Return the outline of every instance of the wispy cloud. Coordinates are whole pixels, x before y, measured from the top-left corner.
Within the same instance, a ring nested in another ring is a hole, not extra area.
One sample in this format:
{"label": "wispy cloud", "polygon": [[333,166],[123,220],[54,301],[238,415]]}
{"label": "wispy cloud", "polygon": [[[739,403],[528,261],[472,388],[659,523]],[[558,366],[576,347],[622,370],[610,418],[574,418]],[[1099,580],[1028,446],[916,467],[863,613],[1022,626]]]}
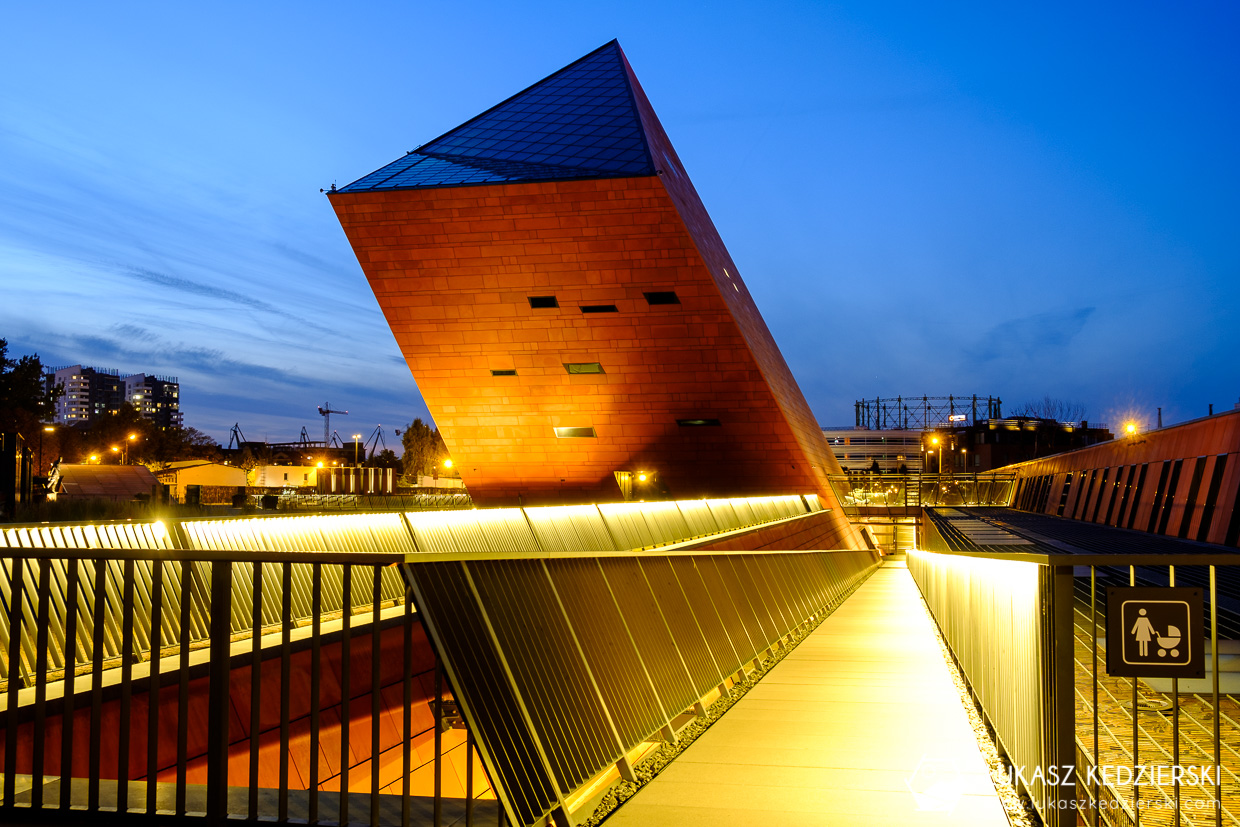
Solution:
{"label": "wispy cloud", "polygon": [[235,304],[257,311],[271,314],[292,320],[299,324],[324,332],[329,332],[329,328],[299,317],[267,302],[235,291],[199,282],[186,278],[143,268],[128,268],[126,271],[129,276],[146,283],[173,290]]}
{"label": "wispy cloud", "polygon": [[977,363],[984,363],[1011,359],[1033,360],[1067,347],[1084,328],[1096,309],[1093,305],[1069,310],[1046,312],[1005,321],[987,331],[977,342],[965,349],[967,358]]}

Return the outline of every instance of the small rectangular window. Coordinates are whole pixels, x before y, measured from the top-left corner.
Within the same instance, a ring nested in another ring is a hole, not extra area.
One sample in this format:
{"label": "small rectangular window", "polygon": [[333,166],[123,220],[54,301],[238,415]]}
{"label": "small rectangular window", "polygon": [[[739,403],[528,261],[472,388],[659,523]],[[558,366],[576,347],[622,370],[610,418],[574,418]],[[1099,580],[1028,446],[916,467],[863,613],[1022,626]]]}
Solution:
{"label": "small rectangular window", "polygon": [[681,304],[677,295],[674,291],[656,291],[654,292],[644,292],[643,294],[646,300],[649,305],[670,305]]}
{"label": "small rectangular window", "polygon": [[557,438],[595,438],[596,434],[593,427],[555,427],[554,430]]}
{"label": "small rectangular window", "polygon": [[721,422],[717,419],[676,419],[677,424],[682,427],[705,426],[720,426]]}
{"label": "small rectangular window", "polygon": [[618,312],[617,306],[613,305],[581,305],[580,309],[582,313],[611,313]]}
{"label": "small rectangular window", "polygon": [[492,369],[491,372],[492,376],[513,376],[517,375],[517,371],[514,369]]}
{"label": "small rectangular window", "polygon": [[558,308],[558,302],[554,295],[550,296],[531,296],[527,297],[531,308],[539,309],[540,308]]}
{"label": "small rectangular window", "polygon": [[602,374],[604,371],[600,363],[563,363],[567,373],[572,374]]}

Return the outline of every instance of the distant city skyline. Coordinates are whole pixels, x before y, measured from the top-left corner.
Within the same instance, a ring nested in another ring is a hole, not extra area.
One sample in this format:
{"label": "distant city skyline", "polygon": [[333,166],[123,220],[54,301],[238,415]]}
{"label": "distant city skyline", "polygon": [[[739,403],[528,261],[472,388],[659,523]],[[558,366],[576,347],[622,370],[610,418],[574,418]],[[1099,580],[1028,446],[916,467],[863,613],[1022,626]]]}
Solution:
{"label": "distant city skyline", "polygon": [[1240,59],[1232,45],[1240,12],[1225,3],[1172,8],[1112,4],[1069,9],[801,3],[725,4],[700,11],[647,3],[595,8],[563,3],[412,8],[401,4],[213,6],[209,14],[154,3],[64,11],[35,5],[9,10],[13,37],[0,58],[0,289],[0,334],[15,355],[37,352],[46,366],[82,364],[178,376],[184,422],[226,443],[234,421],[253,439],[294,440],[302,429],[321,435],[317,404],[350,411],[340,434],[399,428],[428,412],[320,187],[348,184],[615,37],[620,40],[820,423],[850,424],[854,399],[895,395],[995,394],[1011,407],[1048,395],[1085,404],[1088,419],[1116,425],[1129,415],[1170,423],[1232,408],[1240,398],[1238,254],[1233,238],[1240,208],[1240,162],[1233,150]]}

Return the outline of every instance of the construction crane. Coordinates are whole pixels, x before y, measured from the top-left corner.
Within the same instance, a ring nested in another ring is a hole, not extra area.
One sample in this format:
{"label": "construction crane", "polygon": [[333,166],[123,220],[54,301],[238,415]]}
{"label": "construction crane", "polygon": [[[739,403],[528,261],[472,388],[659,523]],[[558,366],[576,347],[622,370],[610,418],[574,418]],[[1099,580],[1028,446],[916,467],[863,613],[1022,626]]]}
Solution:
{"label": "construction crane", "polygon": [[369,456],[372,460],[377,453],[380,443],[385,451],[387,447],[383,434],[381,425],[377,425],[375,429],[364,444],[364,449],[369,449]]}
{"label": "construction crane", "polygon": [[234,446],[238,449],[242,448],[243,443],[246,442],[244,435],[240,428],[239,423],[235,423],[231,430],[230,439],[228,449],[232,449]]}
{"label": "construction crane", "polygon": [[333,414],[348,415],[348,411],[340,411],[331,409],[330,402],[325,402],[323,406],[318,407],[319,414],[324,417],[325,421],[324,430],[324,447],[329,446],[332,433],[330,427],[330,416]]}

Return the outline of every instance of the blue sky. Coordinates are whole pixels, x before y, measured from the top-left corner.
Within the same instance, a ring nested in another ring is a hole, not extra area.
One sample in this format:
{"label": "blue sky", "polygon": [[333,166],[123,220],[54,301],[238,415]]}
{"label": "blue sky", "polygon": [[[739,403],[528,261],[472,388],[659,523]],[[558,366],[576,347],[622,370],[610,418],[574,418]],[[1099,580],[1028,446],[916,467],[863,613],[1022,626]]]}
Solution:
{"label": "blue sky", "polygon": [[823,424],[851,424],[854,400],[862,396],[996,394],[1010,405],[1047,395],[1085,402],[1090,419],[1116,423],[1130,412],[1152,421],[1157,405],[1170,423],[1240,402],[1238,244],[1240,210],[1238,6],[1225,4],[1166,4],[580,3],[217,3],[20,4],[6,10],[6,47],[0,54],[0,332],[18,354],[37,351],[47,364],[88,364],[179,376],[186,422],[225,441],[234,421],[252,438],[289,439],[322,427],[314,406],[328,400],[351,415],[333,423],[341,433],[402,426],[426,410],[321,188],[351,182],[613,38],[618,37],[816,413]]}

